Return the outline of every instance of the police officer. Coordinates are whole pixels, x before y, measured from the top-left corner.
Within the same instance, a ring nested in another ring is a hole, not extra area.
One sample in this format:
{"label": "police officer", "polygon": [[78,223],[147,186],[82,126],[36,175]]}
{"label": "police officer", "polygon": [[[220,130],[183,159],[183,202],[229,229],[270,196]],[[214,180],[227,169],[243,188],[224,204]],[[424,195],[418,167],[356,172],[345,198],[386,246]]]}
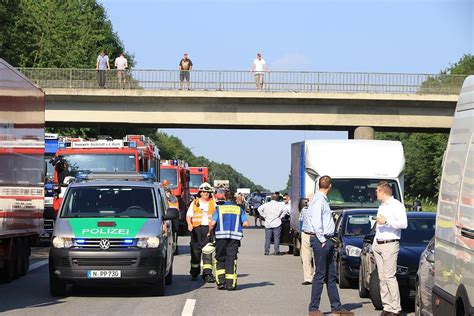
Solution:
{"label": "police officer", "polygon": [[202,257],[203,267],[202,276],[205,281],[211,283],[215,281],[215,279],[212,273],[212,254],[207,254],[202,252],[202,248],[210,242],[210,233],[209,224],[216,209],[216,205],[212,196],[213,188],[206,182],[200,185],[197,196],[190,205],[186,215],[186,218],[188,229],[191,233],[191,239],[190,243],[191,251],[191,268],[190,272],[192,280],[196,280],[201,271],[201,255]]}
{"label": "police officer", "polygon": [[235,290],[237,285],[237,255],[241,240],[243,236],[243,227],[248,227],[248,221],[244,210],[234,202],[234,193],[228,191],[225,194],[225,200],[224,204],[218,206],[212,218],[211,224],[211,228],[215,227],[216,249],[216,278],[217,288],[221,290],[225,289],[230,290]]}

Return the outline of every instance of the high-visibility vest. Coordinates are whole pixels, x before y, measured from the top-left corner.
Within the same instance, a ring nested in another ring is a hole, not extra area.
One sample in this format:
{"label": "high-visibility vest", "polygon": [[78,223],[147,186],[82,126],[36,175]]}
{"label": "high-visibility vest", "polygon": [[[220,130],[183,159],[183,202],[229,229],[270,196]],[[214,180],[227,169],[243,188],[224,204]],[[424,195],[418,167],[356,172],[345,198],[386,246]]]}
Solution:
{"label": "high-visibility vest", "polygon": [[[192,202],[193,208],[193,212],[192,223],[193,227],[197,227],[201,225],[202,221],[203,212],[199,206],[197,205],[199,200],[199,197]],[[207,213],[208,219],[208,223],[210,223],[215,210],[216,210],[216,206],[214,201],[215,200],[211,199],[208,202],[208,215]]]}
{"label": "high-visibility vest", "polygon": [[219,205],[217,210],[218,214],[218,219],[216,228],[215,233],[216,239],[230,239],[241,240],[243,237],[243,229],[241,220],[242,210],[238,205],[232,204],[226,204],[222,205]]}

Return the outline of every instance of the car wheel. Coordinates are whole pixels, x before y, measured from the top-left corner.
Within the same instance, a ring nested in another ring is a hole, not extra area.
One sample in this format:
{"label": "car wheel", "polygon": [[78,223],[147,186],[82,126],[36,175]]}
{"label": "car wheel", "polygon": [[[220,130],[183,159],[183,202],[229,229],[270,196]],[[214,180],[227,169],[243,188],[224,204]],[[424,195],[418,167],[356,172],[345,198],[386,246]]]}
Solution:
{"label": "car wheel", "polygon": [[369,292],[371,301],[373,305],[376,310],[382,310],[383,306],[380,293],[380,283],[377,269],[375,269],[371,274],[369,284]]}
{"label": "car wheel", "polygon": [[359,279],[358,283],[359,295],[360,298],[369,298],[369,293],[366,287],[364,282],[363,275],[362,265],[360,265],[359,270]]}
{"label": "car wheel", "polygon": [[167,275],[166,274],[165,283],[167,285],[171,285],[173,280],[173,263],[172,263],[169,271]]}
{"label": "car wheel", "polygon": [[416,284],[416,289],[415,306],[415,315],[417,316],[421,316],[422,307],[421,296],[421,289],[419,281],[417,281]]}
{"label": "car wheel", "polygon": [[344,274],[342,262],[340,258],[339,257],[338,264],[338,280],[339,286],[341,289],[346,288],[350,288],[350,282],[346,277]]}

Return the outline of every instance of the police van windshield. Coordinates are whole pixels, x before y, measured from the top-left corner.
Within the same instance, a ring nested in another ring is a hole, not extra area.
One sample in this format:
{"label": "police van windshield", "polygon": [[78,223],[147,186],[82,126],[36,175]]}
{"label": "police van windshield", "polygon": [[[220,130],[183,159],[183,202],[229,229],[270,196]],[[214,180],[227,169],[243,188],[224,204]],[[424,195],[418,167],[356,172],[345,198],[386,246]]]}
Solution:
{"label": "police van windshield", "polygon": [[152,188],[140,187],[92,186],[90,187],[77,187],[69,189],[62,209],[61,217],[132,217],[149,218],[156,217],[157,211],[155,207],[155,197]]}
{"label": "police van windshield", "polygon": [[[377,201],[376,190],[376,185],[383,180],[378,179],[332,179],[332,188],[328,195],[329,204],[333,208],[360,207],[378,207],[381,203]],[[397,182],[393,180],[384,180],[387,181],[392,189],[392,193],[395,199],[401,201],[400,194]]]}
{"label": "police van windshield", "polygon": [[75,154],[73,155],[66,155],[62,157],[62,162],[57,165],[59,183],[63,183],[65,178],[69,176],[75,177],[78,171],[83,171],[85,170],[93,172],[128,172],[137,171],[135,155],[126,154],[105,154],[101,155],[93,154]]}
{"label": "police van windshield", "polygon": [[160,170],[160,178],[163,183],[164,180],[168,180],[170,182],[169,183],[168,187],[172,188],[176,188],[178,183],[177,170],[178,169],[167,169],[162,167]]}
{"label": "police van windshield", "polygon": [[190,177],[189,187],[192,188],[199,188],[199,187],[202,183],[203,178],[201,174],[191,174]]}

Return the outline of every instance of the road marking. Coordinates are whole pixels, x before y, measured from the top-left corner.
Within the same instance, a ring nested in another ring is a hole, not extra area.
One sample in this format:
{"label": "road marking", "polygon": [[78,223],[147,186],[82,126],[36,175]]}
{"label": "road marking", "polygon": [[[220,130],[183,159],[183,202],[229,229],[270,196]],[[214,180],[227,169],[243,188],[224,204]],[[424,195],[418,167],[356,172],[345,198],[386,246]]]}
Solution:
{"label": "road marking", "polygon": [[181,316],[192,316],[193,314],[193,312],[196,301],[195,299],[187,299],[182,312]]}
{"label": "road marking", "polygon": [[45,260],[44,260],[37,262],[34,263],[29,266],[29,271],[31,271],[39,268],[47,264],[48,264],[49,260],[47,259]]}

